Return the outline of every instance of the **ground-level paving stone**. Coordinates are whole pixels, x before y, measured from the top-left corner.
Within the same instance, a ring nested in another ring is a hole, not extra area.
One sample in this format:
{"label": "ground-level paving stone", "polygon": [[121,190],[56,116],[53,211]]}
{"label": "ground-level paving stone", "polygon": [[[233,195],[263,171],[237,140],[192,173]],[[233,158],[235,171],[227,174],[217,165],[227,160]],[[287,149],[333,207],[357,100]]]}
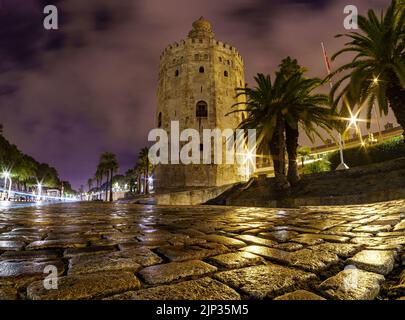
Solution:
{"label": "ground-level paving stone", "polygon": [[72,257],[69,261],[69,267],[68,274],[70,275],[90,273],[98,272],[113,271],[130,271],[135,272],[141,269],[141,265],[137,263],[137,259],[124,257],[118,251],[113,253],[105,254],[97,254],[89,256],[78,256]]}
{"label": "ground-level paving stone", "polygon": [[395,251],[371,250],[362,250],[354,256],[346,261],[346,264],[350,264],[354,265],[358,268],[368,271],[383,274],[381,275],[386,275],[391,272],[394,266],[395,260],[395,255],[396,255]]}
{"label": "ground-level paving stone", "polygon": [[401,252],[402,250],[402,245],[398,244],[387,244],[387,245],[369,246],[365,246],[364,249],[369,250],[377,250],[392,251]]}
{"label": "ground-level paving stone", "polygon": [[334,227],[343,223],[344,221],[337,220],[333,220],[327,219],[329,220],[320,220],[312,221],[308,223],[305,224],[305,227],[320,230],[325,230]]}
{"label": "ground-level paving stone", "polygon": [[253,254],[249,252],[242,251],[242,252],[231,253],[225,254],[220,255],[209,258],[209,261],[222,267],[229,268],[227,269],[239,268],[256,265],[261,264],[265,261],[263,258],[257,255]]}
{"label": "ground-level paving stone", "polygon": [[273,246],[274,248],[279,249],[284,251],[288,251],[290,252],[299,250],[303,248],[303,245],[298,243],[295,243],[287,242],[285,243],[281,243]]}
{"label": "ground-level paving stone", "polygon": [[46,248],[79,248],[87,246],[87,240],[79,239],[66,239],[62,240],[51,240],[35,241],[29,244],[26,248],[26,250],[34,250]]}
{"label": "ground-level paving stone", "polygon": [[317,245],[309,247],[308,248],[312,250],[320,250],[332,252],[343,258],[347,258],[352,256],[353,255],[361,249],[362,245],[358,244],[352,244],[328,243],[324,243]]}
{"label": "ground-level paving stone", "polygon": [[326,234],[318,233],[320,234],[302,234],[297,238],[316,239],[321,239],[329,242],[333,242],[342,243],[347,242],[351,239],[348,237],[336,235]]}
{"label": "ground-level paving stone", "polygon": [[394,227],[393,231],[400,231],[405,230],[405,219],[403,220]]}
{"label": "ground-level paving stone", "polygon": [[266,232],[259,233],[259,236],[268,239],[273,240],[279,242],[286,242],[298,236],[299,234],[298,232],[286,230],[278,230],[280,231]]}
{"label": "ground-level paving stone", "polygon": [[222,244],[228,247],[233,247],[238,248],[246,246],[246,243],[240,240],[234,239],[232,238],[219,235],[205,235],[207,236],[203,236],[202,238],[211,242],[215,242],[221,244]]}
{"label": "ground-level paving stone", "polygon": [[300,244],[307,245],[314,245],[319,244],[324,242],[324,240],[319,238],[310,237],[306,236],[299,236],[290,240],[293,242],[300,243]]}
{"label": "ground-level paving stone", "polygon": [[4,250],[5,251],[17,251],[22,249],[25,245],[25,243],[21,241],[5,241],[1,240],[0,243],[0,251]]}
{"label": "ground-level paving stone", "polygon": [[386,232],[392,229],[393,228],[389,225],[368,225],[364,226],[358,227],[352,230],[355,232],[367,232],[376,234],[380,232]]}
{"label": "ground-level paving stone", "polygon": [[21,261],[9,260],[0,261],[0,286],[7,285],[14,285],[20,287],[25,285],[30,282],[40,279],[44,278],[44,270],[47,266],[52,265],[56,267],[59,275],[63,274],[64,270],[65,270],[64,265],[60,260],[37,260]]}
{"label": "ground-level paving stone", "polygon": [[173,285],[165,285],[142,290],[125,292],[125,293],[113,296],[107,299],[116,300],[240,300],[240,295],[235,290],[216,280],[206,277],[201,279],[181,282]]}
{"label": "ground-level paving stone", "polygon": [[296,290],[296,291],[285,294],[281,296],[276,297],[274,300],[326,300],[326,299],[314,293],[304,290]]}
{"label": "ground-level paving stone", "polygon": [[345,269],[334,276],[327,279],[319,285],[319,289],[329,298],[341,300],[373,300],[378,294],[380,290],[380,285],[384,280],[384,276],[359,269]]}
{"label": "ground-level paving stone", "polygon": [[16,300],[18,297],[18,293],[16,288],[10,287],[4,287],[0,286],[0,300]]}
{"label": "ground-level paving stone", "polygon": [[223,253],[229,252],[229,249],[223,245],[219,244],[207,244],[203,246],[202,245],[196,246],[168,246],[158,247],[157,251],[172,261],[182,261],[194,259],[202,259]]}
{"label": "ground-level paving stone", "polygon": [[165,264],[158,265],[147,267],[141,270],[138,274],[144,279],[146,283],[151,284],[165,284],[174,281],[190,277],[199,276],[205,275],[217,271],[216,267],[202,261],[198,260],[189,260],[191,261],[179,262],[172,262]]}
{"label": "ground-level paving stone", "polygon": [[54,250],[36,250],[34,251],[7,251],[0,255],[0,260],[14,260],[18,261],[25,260],[54,260],[59,258],[60,257],[60,253],[58,251]]}
{"label": "ground-level paving stone", "polygon": [[297,289],[301,286],[317,279],[315,274],[282,266],[272,264],[266,265],[256,266],[221,272],[214,275],[215,278],[228,285],[242,292],[250,298],[262,299],[267,298],[273,298],[287,292]]}
{"label": "ground-level paving stone", "polygon": [[380,232],[375,235],[378,237],[390,237],[405,236],[405,231],[395,231],[393,232]]}
{"label": "ground-level paving stone", "polygon": [[119,245],[120,250],[120,256],[125,257],[133,259],[138,263],[144,267],[150,266],[152,265],[159,264],[163,261],[161,257],[160,257],[148,248],[144,247],[129,247],[123,245]]}
{"label": "ground-level paving stone", "polygon": [[69,248],[64,251],[64,256],[68,258],[74,257],[77,256],[91,255],[95,254],[108,253],[113,252],[117,250],[114,246],[88,246],[90,247],[78,248]]}
{"label": "ground-level paving stone", "polygon": [[242,235],[235,237],[237,238],[248,243],[256,244],[261,245],[268,246],[270,247],[276,244],[277,244],[277,242],[259,237],[251,235]]}
{"label": "ground-level paving stone", "polygon": [[367,246],[373,246],[382,245],[386,244],[386,239],[381,237],[355,237],[350,240],[351,243],[361,244]]}
{"label": "ground-level paving stone", "polygon": [[58,290],[48,290],[44,288],[43,281],[37,281],[28,286],[27,291],[27,298],[33,300],[73,300],[94,299],[98,299],[108,295],[119,293],[140,288],[140,282],[131,272],[118,272],[110,273],[104,272],[91,274],[60,277],[58,280]]}
{"label": "ground-level paving stone", "polygon": [[315,251],[307,249],[303,249],[293,252],[287,252],[280,250],[272,248],[268,248],[259,246],[250,246],[242,249],[245,251],[260,255],[271,261],[273,261],[291,266],[300,268],[309,271],[314,272],[318,272],[323,271],[329,267],[339,262],[339,259],[337,255],[331,252],[327,251]]}

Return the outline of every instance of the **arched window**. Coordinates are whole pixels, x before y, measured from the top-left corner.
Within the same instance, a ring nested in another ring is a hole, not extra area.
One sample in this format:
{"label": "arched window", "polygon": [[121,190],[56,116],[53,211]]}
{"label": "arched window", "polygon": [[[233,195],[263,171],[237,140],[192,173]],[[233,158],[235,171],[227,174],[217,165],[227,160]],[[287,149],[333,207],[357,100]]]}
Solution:
{"label": "arched window", "polygon": [[158,127],[159,129],[162,125],[162,115],[161,111],[158,115]]}
{"label": "arched window", "polygon": [[203,66],[202,65],[199,69],[200,74],[201,73],[205,73],[203,72],[205,71]]}
{"label": "arched window", "polygon": [[196,117],[199,118],[207,118],[208,116],[208,106],[206,102],[204,101],[199,101],[196,106]]}
{"label": "arched window", "polygon": [[227,77],[228,77],[228,71],[224,71],[224,76]]}
{"label": "arched window", "polygon": [[175,77],[178,77],[179,75],[179,70],[176,70],[175,73]]}

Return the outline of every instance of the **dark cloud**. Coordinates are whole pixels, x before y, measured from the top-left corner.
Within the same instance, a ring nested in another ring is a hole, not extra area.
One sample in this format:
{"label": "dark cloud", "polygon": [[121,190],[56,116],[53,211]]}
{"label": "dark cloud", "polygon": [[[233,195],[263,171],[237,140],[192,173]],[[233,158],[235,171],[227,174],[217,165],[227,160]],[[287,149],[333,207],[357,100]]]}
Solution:
{"label": "dark cloud", "polygon": [[[0,0],[0,112],[0,122],[4,124],[6,136],[29,154],[58,168],[63,179],[70,179],[77,188],[93,174],[100,152],[111,151],[118,154],[123,172],[135,163],[137,152],[146,144],[148,130],[153,127],[156,102],[156,90],[159,56],[168,44],[186,37],[193,21],[202,15],[212,21],[217,38],[228,42],[235,46],[244,57],[247,81],[251,84],[254,73],[261,72],[271,73],[286,54],[298,58],[299,62],[309,68],[312,75],[321,76],[325,74],[319,43],[324,40],[330,53],[337,50],[343,44],[332,37],[337,33],[343,32],[343,8],[347,3],[343,0],[326,1],[282,0],[271,1],[259,0],[223,0],[219,1],[173,0],[169,1],[157,0],[66,0],[52,1],[59,9],[60,30],[48,32],[42,28],[43,8],[49,1],[29,0]],[[378,9],[387,4],[386,0],[350,1],[363,11],[370,7]]]}

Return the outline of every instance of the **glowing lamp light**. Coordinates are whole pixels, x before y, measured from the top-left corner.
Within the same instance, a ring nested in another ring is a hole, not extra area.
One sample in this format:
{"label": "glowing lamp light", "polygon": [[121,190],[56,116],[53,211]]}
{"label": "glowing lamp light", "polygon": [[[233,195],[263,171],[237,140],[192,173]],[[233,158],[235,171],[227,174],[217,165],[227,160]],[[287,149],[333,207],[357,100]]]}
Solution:
{"label": "glowing lamp light", "polygon": [[350,126],[355,125],[356,125],[357,121],[357,117],[356,115],[352,115],[350,119],[350,123],[349,124]]}
{"label": "glowing lamp light", "polygon": [[377,85],[379,80],[378,77],[374,77],[373,80],[373,84],[376,85]]}

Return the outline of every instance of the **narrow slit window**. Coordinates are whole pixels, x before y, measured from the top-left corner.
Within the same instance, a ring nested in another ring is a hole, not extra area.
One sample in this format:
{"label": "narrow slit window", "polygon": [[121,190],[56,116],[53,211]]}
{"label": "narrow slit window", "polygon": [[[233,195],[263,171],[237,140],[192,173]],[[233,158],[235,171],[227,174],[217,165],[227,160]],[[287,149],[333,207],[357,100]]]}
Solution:
{"label": "narrow slit window", "polygon": [[196,117],[199,118],[207,118],[208,116],[208,106],[206,102],[204,101],[199,101],[196,106]]}

